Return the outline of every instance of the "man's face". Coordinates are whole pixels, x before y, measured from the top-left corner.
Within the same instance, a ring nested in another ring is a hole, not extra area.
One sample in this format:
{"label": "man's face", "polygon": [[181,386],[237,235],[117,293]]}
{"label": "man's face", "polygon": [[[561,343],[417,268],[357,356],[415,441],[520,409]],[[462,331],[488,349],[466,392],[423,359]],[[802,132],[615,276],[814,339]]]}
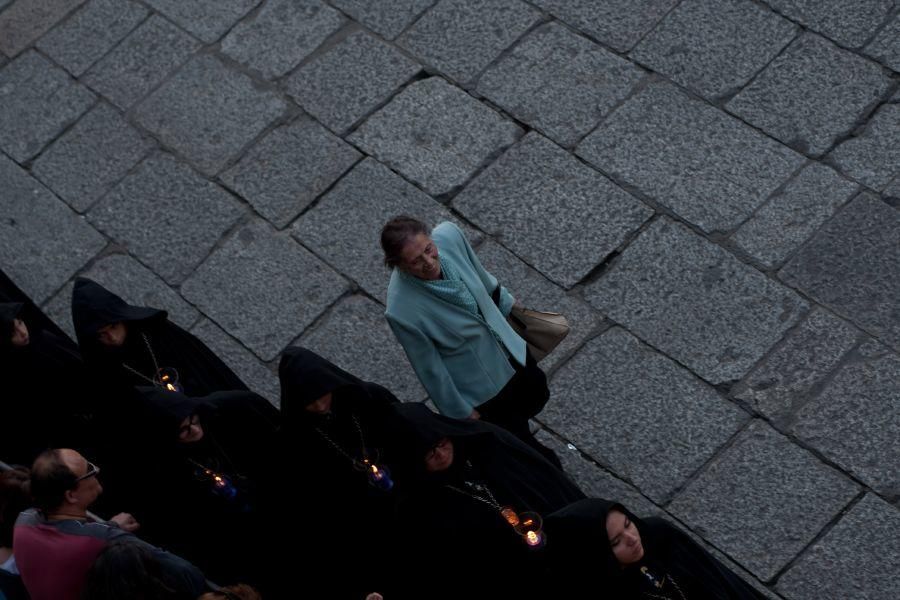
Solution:
{"label": "man's face", "polygon": [[319,415],[323,415],[328,414],[331,410],[333,396],[331,392],[329,392],[304,407],[307,412]]}
{"label": "man's face", "polygon": [[13,322],[13,330],[11,338],[12,346],[21,347],[27,346],[30,340],[29,333],[26,324],[20,319],[16,318]]}
{"label": "man's face", "polygon": [[62,460],[79,480],[69,492],[69,496],[76,505],[85,509],[95,502],[103,490],[98,478],[99,469],[88,461],[76,451],[68,449],[62,451]]}
{"label": "man's face", "polygon": [[103,345],[109,347],[119,347],[123,345],[127,336],[127,328],[124,322],[118,322],[101,327],[98,330],[97,337],[99,342]]}

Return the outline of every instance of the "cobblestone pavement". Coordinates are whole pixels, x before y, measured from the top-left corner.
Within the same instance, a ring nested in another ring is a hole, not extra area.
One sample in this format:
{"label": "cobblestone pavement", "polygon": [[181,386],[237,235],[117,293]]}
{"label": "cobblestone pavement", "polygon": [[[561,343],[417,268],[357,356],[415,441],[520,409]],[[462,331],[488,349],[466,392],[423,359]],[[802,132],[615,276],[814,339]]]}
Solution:
{"label": "cobblestone pavement", "polygon": [[622,499],[642,513],[668,513],[775,598],[897,598],[900,572],[900,1],[868,0],[0,0],[0,265],[68,330],[71,279],[86,274],[135,302],[162,307],[211,346],[257,390],[278,403],[276,364],[281,349],[300,343],[413,402],[426,396],[382,317],[388,272],[380,265],[377,238],[381,223],[399,212],[462,224],[485,262],[525,304],[568,314],[574,332],[548,361],[554,397],[541,417],[541,437],[560,451],[570,472],[593,494]]}

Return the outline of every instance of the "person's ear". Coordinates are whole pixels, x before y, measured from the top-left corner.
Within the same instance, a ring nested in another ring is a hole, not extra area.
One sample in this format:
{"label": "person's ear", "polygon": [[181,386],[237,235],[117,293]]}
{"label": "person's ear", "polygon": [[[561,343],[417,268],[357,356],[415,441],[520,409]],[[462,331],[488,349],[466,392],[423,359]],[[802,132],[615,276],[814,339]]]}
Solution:
{"label": "person's ear", "polygon": [[76,489],[70,489],[65,492],[65,499],[67,503],[72,504],[78,504],[79,500],[79,495]]}

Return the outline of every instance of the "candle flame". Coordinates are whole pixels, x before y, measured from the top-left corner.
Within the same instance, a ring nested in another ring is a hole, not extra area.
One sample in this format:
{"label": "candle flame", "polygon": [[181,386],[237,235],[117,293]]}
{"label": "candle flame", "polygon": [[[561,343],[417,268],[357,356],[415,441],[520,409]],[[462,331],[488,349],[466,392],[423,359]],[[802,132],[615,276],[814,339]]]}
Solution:
{"label": "candle flame", "polygon": [[539,544],[541,540],[540,536],[537,532],[533,531],[528,531],[525,536],[526,543],[531,546],[535,546]]}
{"label": "candle flame", "polygon": [[177,391],[176,390],[175,386],[170,383],[167,383],[166,386],[169,391],[173,392]]}

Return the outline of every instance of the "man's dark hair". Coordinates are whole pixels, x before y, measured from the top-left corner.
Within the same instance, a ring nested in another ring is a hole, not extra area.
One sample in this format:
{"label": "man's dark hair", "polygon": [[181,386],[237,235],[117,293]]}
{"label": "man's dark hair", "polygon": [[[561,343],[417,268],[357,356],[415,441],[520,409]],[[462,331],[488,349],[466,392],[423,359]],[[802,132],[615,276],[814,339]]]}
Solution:
{"label": "man's dark hair", "polygon": [[42,452],[36,459],[31,470],[30,490],[35,506],[44,513],[51,512],[60,506],[65,501],[65,493],[77,484],[77,477],[63,460],[59,449],[52,449]]}
{"label": "man's dark hair", "polygon": [[6,471],[0,472],[0,546],[12,547],[13,531],[14,524],[20,512],[31,506],[31,498],[29,492],[29,469],[19,466]]}
{"label": "man's dark hair", "polygon": [[391,268],[397,267],[401,261],[401,252],[407,241],[418,234],[430,235],[430,229],[426,224],[414,218],[405,215],[401,215],[393,218],[385,224],[381,232],[380,243],[385,255],[384,260],[385,265]]}

